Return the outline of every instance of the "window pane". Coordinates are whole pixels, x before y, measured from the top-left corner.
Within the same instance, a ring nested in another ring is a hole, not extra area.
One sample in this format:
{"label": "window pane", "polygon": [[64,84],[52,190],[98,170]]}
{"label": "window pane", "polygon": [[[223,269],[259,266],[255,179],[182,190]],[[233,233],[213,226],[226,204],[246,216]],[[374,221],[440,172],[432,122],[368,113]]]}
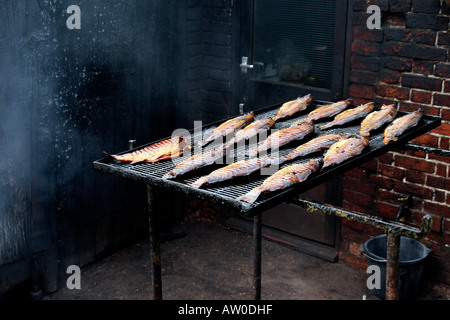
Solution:
{"label": "window pane", "polygon": [[330,89],[333,56],[333,46],[335,15],[335,0],[255,0],[254,41],[254,51],[253,63],[255,67],[254,77],[271,81],[305,85],[314,87]]}

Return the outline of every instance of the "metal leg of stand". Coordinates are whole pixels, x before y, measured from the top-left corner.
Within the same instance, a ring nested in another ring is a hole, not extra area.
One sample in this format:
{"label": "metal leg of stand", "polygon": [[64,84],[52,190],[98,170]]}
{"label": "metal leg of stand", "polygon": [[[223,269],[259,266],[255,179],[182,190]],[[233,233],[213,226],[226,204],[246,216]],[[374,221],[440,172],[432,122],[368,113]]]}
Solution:
{"label": "metal leg of stand", "polygon": [[149,226],[150,250],[151,251],[152,273],[153,295],[153,300],[162,300],[162,290],[161,267],[160,244],[158,225],[157,220],[157,214],[154,209],[154,199],[152,186],[147,185],[147,198],[148,204]]}
{"label": "metal leg of stand", "polygon": [[399,263],[400,241],[400,235],[393,231],[387,231],[387,253],[386,276],[386,300],[398,300],[399,284]]}
{"label": "metal leg of stand", "polygon": [[254,296],[255,300],[261,300],[261,251],[262,233],[261,228],[262,230],[261,214],[258,214],[253,217],[253,233],[254,255],[254,275],[253,279],[254,283]]}

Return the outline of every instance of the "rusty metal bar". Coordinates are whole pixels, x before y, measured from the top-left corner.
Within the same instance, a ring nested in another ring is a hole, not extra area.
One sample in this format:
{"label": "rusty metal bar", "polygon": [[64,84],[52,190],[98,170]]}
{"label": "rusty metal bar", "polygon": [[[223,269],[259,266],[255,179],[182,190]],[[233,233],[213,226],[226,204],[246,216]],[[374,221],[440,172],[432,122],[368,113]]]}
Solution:
{"label": "rusty metal bar", "polygon": [[440,156],[445,156],[450,157],[450,150],[443,149],[430,147],[426,146],[418,145],[409,143],[405,143],[404,145],[404,149],[412,150],[417,151],[434,154]]}
{"label": "rusty metal bar", "polygon": [[334,214],[339,217],[369,225],[382,229],[387,233],[386,282],[386,299],[391,300],[398,300],[399,268],[400,237],[405,236],[417,239],[424,237],[431,231],[432,223],[432,217],[428,214],[423,217],[420,228],[409,226],[395,221],[391,221],[361,213],[358,213],[346,210],[326,204],[315,202],[298,197],[291,199],[291,202],[307,209],[308,212],[319,212],[327,214]]}
{"label": "rusty metal bar", "polygon": [[400,235],[392,231],[387,231],[387,241],[386,274],[386,300],[398,300],[399,288],[399,269],[400,239]]}
{"label": "rusty metal bar", "polygon": [[254,272],[253,276],[254,288],[254,300],[261,300],[261,253],[262,231],[262,219],[261,214],[258,214],[253,217],[253,234],[254,256]]}
{"label": "rusty metal bar", "polygon": [[151,255],[152,269],[153,300],[162,300],[162,290],[161,267],[160,242],[159,233],[157,221],[157,215],[154,210],[154,191],[151,185],[147,184],[147,194],[149,226],[150,250]]}

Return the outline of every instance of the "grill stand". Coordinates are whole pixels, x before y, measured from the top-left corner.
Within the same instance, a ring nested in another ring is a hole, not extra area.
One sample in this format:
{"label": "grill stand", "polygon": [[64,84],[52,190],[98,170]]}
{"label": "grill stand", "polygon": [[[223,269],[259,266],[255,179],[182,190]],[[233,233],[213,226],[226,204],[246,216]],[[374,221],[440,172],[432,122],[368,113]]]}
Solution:
{"label": "grill stand", "polygon": [[291,202],[307,209],[308,212],[319,212],[327,214],[334,214],[339,217],[369,225],[382,229],[387,233],[387,243],[386,286],[386,300],[398,300],[399,253],[400,243],[400,236],[405,236],[417,239],[424,237],[431,231],[432,223],[432,217],[428,214],[423,217],[420,228],[408,226],[398,222],[388,221],[365,214],[352,212],[326,204],[327,205],[297,197],[292,199]]}
{"label": "grill stand", "polygon": [[161,264],[160,243],[158,226],[157,219],[158,215],[154,209],[154,203],[153,186],[147,184],[147,199],[148,205],[149,227],[149,234],[152,268],[153,300],[162,300],[162,289],[161,268]]}

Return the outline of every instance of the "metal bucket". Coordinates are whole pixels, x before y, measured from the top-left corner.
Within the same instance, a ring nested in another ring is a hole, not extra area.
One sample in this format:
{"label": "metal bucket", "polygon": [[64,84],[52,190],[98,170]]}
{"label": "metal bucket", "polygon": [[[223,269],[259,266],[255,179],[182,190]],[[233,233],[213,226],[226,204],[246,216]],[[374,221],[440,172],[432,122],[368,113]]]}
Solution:
{"label": "metal bucket", "polygon": [[[411,238],[402,236],[400,237],[399,260],[399,278],[398,299],[417,299],[419,295],[423,269],[425,260],[431,251],[423,243]],[[371,289],[373,294],[380,299],[384,300],[386,297],[386,269],[387,235],[379,235],[371,238],[361,245],[361,253],[369,259],[369,265],[377,265],[380,269],[380,288]]]}

